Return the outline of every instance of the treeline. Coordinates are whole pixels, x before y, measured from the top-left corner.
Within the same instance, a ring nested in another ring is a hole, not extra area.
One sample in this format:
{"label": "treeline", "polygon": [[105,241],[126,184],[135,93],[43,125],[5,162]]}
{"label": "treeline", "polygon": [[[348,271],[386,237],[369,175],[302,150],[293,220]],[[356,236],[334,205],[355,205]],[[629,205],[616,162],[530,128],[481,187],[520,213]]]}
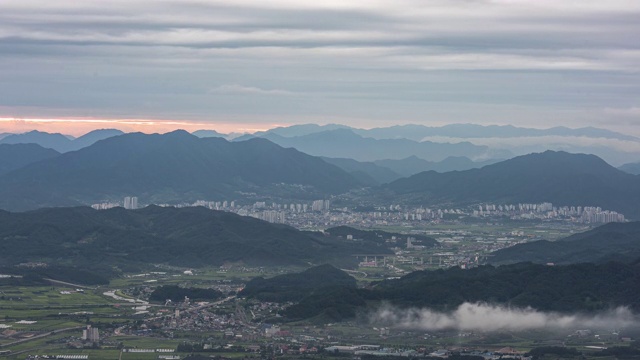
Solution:
{"label": "treeline", "polygon": [[[369,304],[376,304],[384,301],[400,307],[415,307],[449,311],[466,302],[482,302],[520,307],[530,307],[543,311],[554,311],[563,313],[592,312],[626,306],[634,310],[640,310],[640,262],[629,264],[611,262],[604,264],[579,264],[564,266],[550,266],[526,263],[497,267],[489,265],[466,270],[455,268],[432,271],[416,271],[399,279],[382,281],[366,289],[357,289],[353,283],[330,282],[332,278],[339,279],[347,274],[335,268],[311,269],[299,274],[284,275],[268,279],[257,278],[250,282],[239,295],[278,302],[295,301],[299,303],[286,309],[284,315],[290,320],[315,318],[324,321],[336,321],[352,318]],[[327,273],[326,282],[322,283],[323,273]],[[304,275],[310,272],[317,277]]]}
{"label": "treeline", "polygon": [[313,319],[313,322],[320,323],[337,322],[349,319],[355,317],[358,310],[366,305],[365,301],[361,295],[361,291],[354,287],[336,286],[318,289],[317,291],[304,298],[297,304],[291,306],[285,309],[284,314],[290,321],[309,319]]}
{"label": "treeline", "polygon": [[356,280],[344,272],[330,265],[322,265],[305,270],[300,273],[286,274],[267,279],[260,277],[255,278],[248,282],[245,287],[238,295],[250,298],[255,298],[261,301],[278,302],[299,301],[315,293],[318,293],[318,290],[329,287],[337,287],[356,288]]}
{"label": "treeline", "polygon": [[167,285],[156,288],[150,295],[150,300],[152,301],[163,302],[167,300],[175,301],[182,301],[187,297],[191,300],[195,301],[202,300],[211,301],[220,299],[224,297],[223,293],[215,289],[195,288],[183,288],[176,285]]}
{"label": "treeline", "polygon": [[595,263],[603,263],[609,261],[632,262],[640,257],[640,222],[630,222],[628,223],[611,223],[555,241],[549,241],[543,240],[525,243],[502,249],[494,252],[490,260],[494,264],[501,264],[523,262],[548,263],[565,264],[590,262]]}
{"label": "treeline", "polygon": [[466,270],[455,268],[433,271],[417,271],[396,280],[383,281],[371,290],[363,293],[367,300],[385,300],[400,306],[426,307],[444,310],[453,309],[465,302],[484,302],[534,308],[539,310],[565,312],[586,312],[602,310],[623,306],[627,306],[635,310],[640,310],[640,263],[628,264],[611,262],[604,264],[578,264],[563,266],[553,266],[525,263],[496,267],[488,265]]}

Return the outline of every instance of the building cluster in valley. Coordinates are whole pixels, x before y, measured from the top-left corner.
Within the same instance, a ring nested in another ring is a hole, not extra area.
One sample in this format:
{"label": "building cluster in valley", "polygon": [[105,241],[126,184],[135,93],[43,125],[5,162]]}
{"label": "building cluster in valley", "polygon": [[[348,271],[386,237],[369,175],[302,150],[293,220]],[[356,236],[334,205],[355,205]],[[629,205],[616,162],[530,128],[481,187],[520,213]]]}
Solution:
{"label": "building cluster in valley", "polygon": [[551,203],[546,202],[538,204],[521,203],[516,205],[512,204],[499,205],[491,204],[478,205],[477,209],[471,214],[475,217],[494,217],[499,216],[508,217],[514,220],[530,219],[549,220],[565,220],[578,223],[589,223],[594,224],[614,222],[624,222],[625,218],[623,214],[593,206],[555,206]]}
{"label": "building cluster in valley", "polygon": [[[556,221],[581,224],[598,224],[626,221],[624,215],[615,211],[603,209],[595,206],[555,206],[551,203],[488,204],[480,204],[462,208],[430,208],[422,206],[411,206],[394,204],[361,209],[345,207],[333,207],[330,199],[320,199],[316,201],[283,203],[260,201],[249,204],[240,204],[236,201],[211,201],[199,200],[194,202],[174,205],[166,204],[154,204],[160,206],[191,207],[199,206],[214,210],[233,212],[242,216],[249,216],[273,223],[280,223],[290,225],[300,229],[321,229],[335,226],[346,225],[366,228],[380,226],[402,226],[418,224],[440,223],[450,221],[470,221],[482,219],[498,220],[503,219],[527,221]],[[93,208],[101,210],[123,205],[127,209],[136,209],[140,207],[137,196],[125,197],[123,203],[112,203],[108,202],[91,205]]]}
{"label": "building cluster in valley", "polygon": [[[170,339],[183,338],[176,348],[164,346],[144,348],[121,348],[122,353],[152,354],[161,359],[179,359],[182,353],[253,353],[268,357],[289,356],[301,356],[309,354],[322,354],[327,357],[360,358],[364,356],[426,358],[458,358],[462,356],[477,356],[487,360],[510,359],[526,360],[531,359],[525,352],[508,346],[487,346],[437,345],[447,343],[452,344],[485,339],[489,334],[482,332],[461,332],[454,329],[433,331],[415,330],[393,327],[379,327],[374,324],[365,325],[354,323],[315,325],[311,324],[295,325],[267,322],[266,319],[277,319],[284,309],[293,303],[276,303],[242,299],[230,296],[221,301],[211,302],[176,302],[168,306],[157,306],[149,313],[141,315],[140,319],[107,331],[104,339],[100,339],[101,344],[111,344],[110,336],[134,336],[157,340],[158,344]],[[551,341],[558,344],[566,341],[586,345],[596,340],[622,344],[629,339],[616,332],[598,333],[585,329]],[[87,327],[86,332],[93,328]]]}

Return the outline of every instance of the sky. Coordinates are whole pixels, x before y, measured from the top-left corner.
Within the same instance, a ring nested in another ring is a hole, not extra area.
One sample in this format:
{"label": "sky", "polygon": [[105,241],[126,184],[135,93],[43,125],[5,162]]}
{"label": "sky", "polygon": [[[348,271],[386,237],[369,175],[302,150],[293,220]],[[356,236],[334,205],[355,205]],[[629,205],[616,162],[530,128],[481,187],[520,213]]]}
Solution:
{"label": "sky", "polygon": [[411,123],[434,126],[454,123],[505,124],[541,128],[563,125],[569,127],[595,126],[640,136],[640,1],[634,0],[288,0],[80,0],[1,0],[0,5],[0,132],[25,131],[31,129],[79,134],[90,129],[116,127],[124,130],[163,131],[176,128],[247,132],[298,123],[338,123],[365,128]]}

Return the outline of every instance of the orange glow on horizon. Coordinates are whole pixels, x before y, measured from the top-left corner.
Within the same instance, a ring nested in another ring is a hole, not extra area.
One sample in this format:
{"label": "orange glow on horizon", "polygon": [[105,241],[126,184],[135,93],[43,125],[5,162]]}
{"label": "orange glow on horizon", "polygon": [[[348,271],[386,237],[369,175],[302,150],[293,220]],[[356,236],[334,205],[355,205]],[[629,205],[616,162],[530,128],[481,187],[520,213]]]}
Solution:
{"label": "orange glow on horizon", "polygon": [[97,129],[116,129],[126,132],[164,133],[180,129],[190,132],[198,130],[213,130],[223,133],[252,133],[286,125],[257,123],[233,123],[178,120],[132,119],[107,119],[85,118],[26,118],[0,117],[0,133],[22,133],[34,130],[76,136],[80,136]]}

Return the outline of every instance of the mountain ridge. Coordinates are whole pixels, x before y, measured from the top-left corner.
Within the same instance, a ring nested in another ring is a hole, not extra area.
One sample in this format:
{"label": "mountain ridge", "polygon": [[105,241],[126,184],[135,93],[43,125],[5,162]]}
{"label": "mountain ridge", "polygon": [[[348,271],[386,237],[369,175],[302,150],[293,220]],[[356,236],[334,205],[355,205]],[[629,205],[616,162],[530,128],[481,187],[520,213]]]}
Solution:
{"label": "mountain ridge", "polygon": [[[427,141],[421,142],[405,139],[374,139],[357,134],[354,130],[346,128],[340,128],[301,136],[291,137],[286,137],[270,132],[258,136],[269,140],[284,147],[292,147],[311,155],[335,158],[349,158],[359,161],[372,161],[393,158],[402,159],[413,155],[431,161],[439,161],[450,156],[465,156],[469,157],[488,156],[494,153],[488,147],[475,145],[468,142],[461,142],[456,144],[431,142]],[[511,157],[502,152],[498,152],[506,157]]]}
{"label": "mountain ridge", "polygon": [[604,262],[612,260],[621,261],[632,261],[640,257],[640,222],[631,222],[627,223],[611,223],[600,226],[586,232],[572,235],[552,242],[544,240],[524,243],[496,251],[489,261],[494,264],[505,264],[525,261],[537,263],[544,263],[567,264],[583,262]]}
{"label": "mountain ridge", "polygon": [[111,268],[121,264],[127,266],[147,266],[158,263],[195,267],[221,265],[227,262],[241,262],[252,265],[287,265],[308,266],[309,262],[323,263],[335,261],[340,264],[352,263],[356,260],[349,254],[361,252],[368,245],[350,243],[316,233],[302,232],[289,226],[276,224],[227,212],[206,209],[201,207],[176,208],[170,207],[149,206],[138,210],[126,210],[120,207],[104,210],[95,210],[88,207],[50,208],[24,212],[14,212],[0,211],[0,266],[11,266],[22,262],[39,261],[53,264]]}
{"label": "mountain ridge", "polygon": [[60,155],[60,153],[52,149],[44,148],[39,145],[30,143],[26,144],[18,143],[20,144],[0,144],[0,175],[10,172],[36,162],[56,157]]}
{"label": "mountain ridge", "polygon": [[71,206],[118,200],[125,196],[138,196],[141,202],[151,202],[162,203],[174,201],[180,202],[238,196],[238,192],[265,192],[303,198],[343,192],[361,185],[356,179],[339,168],[320,159],[300,152],[294,149],[285,149],[265,139],[254,139],[244,142],[230,142],[221,138],[199,138],[184,131],[175,131],[167,134],[150,134],[134,133],[108,138],[80,150],[66,153],[46,161],[28,165],[0,177],[0,207],[12,210],[27,210],[45,206]]}
{"label": "mountain ridge", "polygon": [[32,143],[37,144],[45,148],[53,149],[61,153],[78,150],[91,145],[96,142],[107,138],[124,134],[122,131],[114,129],[97,129],[89,132],[77,138],[69,138],[68,136],[58,133],[51,133],[34,130],[29,132],[18,134],[11,134],[0,139],[0,144],[19,144]]}
{"label": "mountain ridge", "polygon": [[564,152],[546,151],[547,152],[525,155],[477,169],[450,172],[441,174],[433,171],[424,172],[384,185],[383,189],[390,190],[391,194],[403,196],[410,201],[436,203],[471,204],[484,202],[501,203],[530,203],[551,202],[558,205],[599,206],[605,209],[619,211],[631,218],[640,216],[640,177],[625,173],[613,167],[595,155],[573,154]]}

